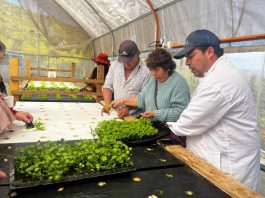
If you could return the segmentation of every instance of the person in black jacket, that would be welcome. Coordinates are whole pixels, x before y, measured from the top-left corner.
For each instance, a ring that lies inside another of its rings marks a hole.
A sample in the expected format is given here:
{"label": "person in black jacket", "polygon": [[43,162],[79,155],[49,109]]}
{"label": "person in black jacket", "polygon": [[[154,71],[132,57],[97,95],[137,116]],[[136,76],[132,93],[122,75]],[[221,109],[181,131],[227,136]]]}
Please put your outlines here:
{"label": "person in black jacket", "polygon": [[[0,73],[0,92],[4,94],[7,94],[6,87],[3,81],[3,79]],[[0,40],[0,60],[2,60],[5,54],[6,48],[6,47]]]}

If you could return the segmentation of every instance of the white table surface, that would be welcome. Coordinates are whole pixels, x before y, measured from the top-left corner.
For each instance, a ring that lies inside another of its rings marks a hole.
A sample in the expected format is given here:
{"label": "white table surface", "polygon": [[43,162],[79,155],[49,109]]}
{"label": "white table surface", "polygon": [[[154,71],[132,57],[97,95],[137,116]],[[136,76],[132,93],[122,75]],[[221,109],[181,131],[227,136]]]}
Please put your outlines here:
{"label": "white table surface", "polygon": [[26,130],[24,122],[18,121],[14,121],[13,127],[12,127],[15,131],[11,132],[7,130],[4,133],[0,134],[0,144],[13,143],[29,142],[46,141],[54,141],[62,139],[69,140],[94,139],[91,132],[96,126],[99,122],[104,120],[109,119],[117,118],[117,114],[115,111],[111,111],[110,115],[101,115],[102,104],[96,103],[92,103],[48,102],[22,102],[18,101],[15,106],[14,109],[18,111],[25,111],[29,112],[34,116],[34,120],[38,119],[45,124],[45,130],[41,131],[37,130],[31,131]]}

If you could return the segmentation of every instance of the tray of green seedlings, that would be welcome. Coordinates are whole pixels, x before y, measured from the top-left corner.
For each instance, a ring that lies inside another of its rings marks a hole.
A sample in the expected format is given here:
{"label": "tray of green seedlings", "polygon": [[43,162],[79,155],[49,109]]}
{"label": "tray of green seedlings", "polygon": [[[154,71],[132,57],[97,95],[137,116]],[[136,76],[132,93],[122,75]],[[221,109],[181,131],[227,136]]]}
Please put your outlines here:
{"label": "tray of green seedlings", "polygon": [[112,139],[102,139],[100,140],[86,140],[75,142],[66,142],[62,140],[58,142],[51,142],[41,143],[39,142],[33,145],[18,148],[15,153],[15,157],[12,163],[10,175],[10,189],[14,190],[58,184],[59,183],[67,183],[81,180],[126,173],[136,170],[131,157],[131,149],[125,144],[120,141],[116,141]]}
{"label": "tray of green seedlings", "polygon": [[68,93],[73,92],[77,93],[81,90],[78,88],[68,88],[63,81],[58,84],[54,82],[51,82],[51,86],[47,87],[47,83],[43,81],[40,84],[40,86],[35,86],[34,81],[30,81],[24,89],[34,91],[38,90],[47,91],[54,91],[58,92],[57,94],[53,95],[44,94],[34,95],[24,94],[20,96],[20,100],[29,101],[44,101],[55,102],[59,101],[66,102],[71,102],[75,101],[82,102],[95,102],[95,100],[91,95],[87,94],[80,96],[73,94],[65,95],[61,95],[60,96],[59,91],[70,92]]}
{"label": "tray of green seedlings", "polygon": [[149,142],[157,139],[166,135],[170,134],[170,129],[163,123],[159,121],[151,121],[141,117],[141,118],[134,120],[123,121],[115,120],[106,120],[99,123],[96,128],[95,131],[99,138],[113,138],[113,139],[122,141],[127,144],[139,144]]}

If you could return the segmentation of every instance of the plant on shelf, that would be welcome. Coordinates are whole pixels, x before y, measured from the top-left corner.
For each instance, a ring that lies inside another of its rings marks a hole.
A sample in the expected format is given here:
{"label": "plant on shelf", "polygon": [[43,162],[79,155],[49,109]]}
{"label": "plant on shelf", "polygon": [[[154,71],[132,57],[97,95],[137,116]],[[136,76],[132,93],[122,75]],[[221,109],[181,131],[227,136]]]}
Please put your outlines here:
{"label": "plant on shelf", "polygon": [[29,86],[29,85],[24,89],[27,90],[36,90],[36,88],[33,84],[33,86]]}
{"label": "plant on shelf", "polygon": [[78,99],[78,96],[76,95],[69,95],[71,99],[76,100]]}
{"label": "plant on shelf", "polygon": [[68,87],[69,91],[78,93],[80,89],[78,88],[69,88]]}
{"label": "plant on shelf", "polygon": [[56,89],[58,87],[56,83],[57,82],[52,81],[51,83],[51,87],[54,89]]}
{"label": "plant on shelf", "polygon": [[41,94],[40,96],[39,94],[39,99],[42,100],[47,100],[48,99],[48,95],[46,94]]}
{"label": "plant on shelf", "polygon": [[65,88],[65,83],[64,82],[60,82],[59,85],[63,88]]}
{"label": "plant on shelf", "polygon": [[22,97],[19,99],[24,100],[29,100],[31,97],[32,96],[28,94],[24,94],[20,96]]}
{"label": "plant on shelf", "polygon": [[28,84],[28,88],[30,86],[35,87],[34,82],[35,81],[30,81]]}
{"label": "plant on shelf", "polygon": [[93,97],[87,94],[86,94],[84,95],[83,96],[84,100],[89,101],[93,101]]}
{"label": "plant on shelf", "polygon": [[53,90],[57,92],[61,90],[60,89],[59,87],[55,87],[57,88],[53,88],[55,89]]}
{"label": "plant on shelf", "polygon": [[64,91],[66,92],[70,92],[72,90],[70,88],[64,87]]}
{"label": "plant on shelf", "polygon": [[44,81],[41,81],[40,84],[41,87],[46,87],[47,85],[48,84]]}
{"label": "plant on shelf", "polygon": [[60,100],[64,97],[59,94],[56,94],[55,96],[56,100]]}

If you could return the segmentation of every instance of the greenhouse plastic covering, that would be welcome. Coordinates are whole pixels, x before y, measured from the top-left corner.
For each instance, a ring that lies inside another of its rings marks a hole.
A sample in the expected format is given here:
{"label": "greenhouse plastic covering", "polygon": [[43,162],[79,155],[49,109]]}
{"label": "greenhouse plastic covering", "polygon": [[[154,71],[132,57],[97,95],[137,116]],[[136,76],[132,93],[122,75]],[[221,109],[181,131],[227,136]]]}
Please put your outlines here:
{"label": "greenhouse plastic covering", "polygon": [[[53,45],[60,49],[70,49],[78,46],[82,47],[90,42],[96,53],[104,51],[109,54],[116,54],[119,44],[126,39],[131,39],[137,42],[141,51],[151,49],[147,46],[155,40],[155,19],[151,11],[149,6],[145,0],[62,0],[20,0],[21,5],[26,9],[33,20],[40,30]],[[205,28],[213,31],[221,38],[238,37],[243,36],[260,34],[265,32],[265,28],[263,20],[265,17],[264,7],[265,8],[264,0],[246,1],[248,0],[225,0],[221,1],[211,0],[153,0],[152,3],[159,17],[159,38],[164,37],[164,42],[173,41],[179,44],[183,44],[186,37],[192,30]]]}

